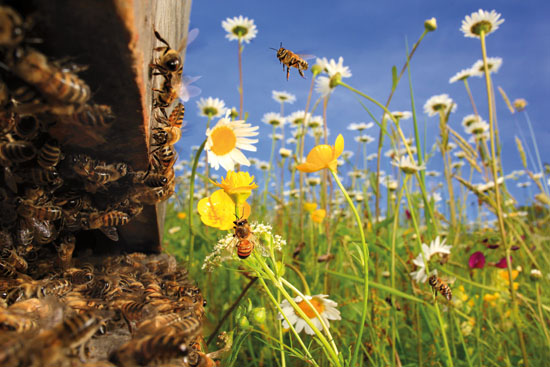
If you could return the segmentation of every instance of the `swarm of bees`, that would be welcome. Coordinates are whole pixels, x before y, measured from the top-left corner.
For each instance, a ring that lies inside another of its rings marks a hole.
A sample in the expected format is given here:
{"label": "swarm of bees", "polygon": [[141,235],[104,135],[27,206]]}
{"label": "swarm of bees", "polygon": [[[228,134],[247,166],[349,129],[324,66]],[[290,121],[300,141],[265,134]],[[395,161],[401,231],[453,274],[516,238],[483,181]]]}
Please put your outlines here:
{"label": "swarm of bees", "polygon": [[214,361],[200,350],[204,301],[198,288],[187,277],[185,270],[169,255],[146,255],[139,253],[102,257],[72,257],[81,231],[99,230],[114,242],[119,239],[117,227],[125,225],[141,213],[144,205],[153,205],[168,198],[174,192],[175,180],[173,165],[177,158],[174,144],[180,139],[185,107],[180,102],[172,109],[182,77],[181,58],[155,30],[155,36],[165,45],[154,50],[160,54],[151,65],[154,74],[162,77],[161,87],[155,90],[153,106],[156,125],[152,128],[148,169],[136,170],[127,162],[104,161],[78,146],[67,142],[59,131],[74,129],[90,140],[88,147],[98,144],[117,120],[110,106],[92,103],[92,90],[77,73],[85,68],[65,62],[51,60],[39,50],[31,28],[32,21],[25,19],[13,8],[0,5],[0,190],[0,366],[147,366],[164,364],[187,366],[212,366]]}

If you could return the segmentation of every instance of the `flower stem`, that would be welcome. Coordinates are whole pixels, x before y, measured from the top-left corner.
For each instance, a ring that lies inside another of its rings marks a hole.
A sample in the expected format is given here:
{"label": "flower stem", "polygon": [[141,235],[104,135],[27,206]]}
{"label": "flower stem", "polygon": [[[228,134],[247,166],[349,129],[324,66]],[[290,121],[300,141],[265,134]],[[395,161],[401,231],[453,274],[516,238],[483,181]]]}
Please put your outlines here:
{"label": "flower stem", "polygon": [[272,143],[270,156],[269,165],[267,176],[265,180],[264,190],[263,197],[263,207],[265,210],[267,195],[268,185],[271,175],[273,164],[274,153],[276,141],[275,138],[276,128],[277,127],[273,126],[272,133]]}
{"label": "flower stem", "polygon": [[337,175],[337,173],[331,170],[333,177],[346,199],[355,217],[360,234],[363,253],[362,252],[362,257],[364,276],[363,300],[361,320],[359,326],[359,330],[356,341],[353,355],[350,366],[354,366],[358,356],[358,353],[362,345],[362,339],[368,308],[368,286],[369,272],[368,274],[369,266],[369,250],[366,242],[362,223],[359,215],[352,201]]}
{"label": "flower stem", "polygon": [[193,257],[194,238],[195,236],[193,229],[193,209],[194,189],[195,179],[198,162],[199,158],[203,151],[207,141],[207,139],[205,139],[197,151],[194,158],[190,180],[189,195],[188,219],[189,225],[189,235],[190,239],[189,244],[189,251],[188,262],[190,265]]}
{"label": "flower stem", "polygon": [[[501,204],[500,192],[499,188],[495,141],[495,129],[493,115],[493,107],[491,93],[491,83],[490,74],[488,69],[485,36],[483,29],[480,33],[481,46],[484,66],[484,70],[486,85],[488,100],[489,116],[491,155],[491,167],[494,183],[495,196],[497,217],[503,244],[506,249],[506,256],[509,279],[512,280],[512,267],[510,253],[510,248],[508,244]],[[519,325],[518,314],[519,313],[515,290],[513,286],[513,281],[509,281],[509,286],[512,304],[514,325],[516,329],[518,336],[522,353],[524,366],[528,367],[528,356],[523,335]]]}
{"label": "flower stem", "polygon": [[239,78],[239,94],[240,98],[239,115],[239,120],[242,120],[243,112],[243,86],[242,65],[242,48],[241,39],[239,36],[238,43],[238,56]]}

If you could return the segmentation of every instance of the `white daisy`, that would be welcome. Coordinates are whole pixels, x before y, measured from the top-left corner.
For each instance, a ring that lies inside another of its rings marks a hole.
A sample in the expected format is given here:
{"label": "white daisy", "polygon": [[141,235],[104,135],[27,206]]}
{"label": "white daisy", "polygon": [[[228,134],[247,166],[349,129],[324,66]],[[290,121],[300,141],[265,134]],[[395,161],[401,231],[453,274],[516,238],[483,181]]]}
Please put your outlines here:
{"label": "white daisy", "polygon": [[531,182],[527,181],[528,182],[523,182],[517,183],[517,187],[521,188],[525,188],[531,186]]}
{"label": "white daisy", "polygon": [[236,107],[231,107],[229,110],[229,117],[233,120],[239,117],[239,112]]}
{"label": "white daisy", "polygon": [[312,119],[311,118],[311,114],[308,112],[306,117],[306,114],[304,110],[300,110],[295,112],[294,112],[286,117],[286,120],[295,126],[299,126],[303,124],[304,122],[304,117],[308,120]]}
{"label": "white daisy", "polygon": [[456,161],[458,162],[453,162],[451,165],[451,169],[457,169],[462,167],[466,164],[465,163],[464,161]]}
{"label": "white daisy", "polygon": [[434,200],[432,201],[435,203],[437,203],[441,201],[442,199],[441,195],[439,193],[435,192],[430,195],[430,201]]}
{"label": "white daisy", "polygon": [[460,80],[465,80],[470,77],[473,76],[473,71],[470,67],[470,69],[464,69],[458,72],[452,77],[449,79],[449,83],[454,83]]}
{"label": "white daisy", "polygon": [[375,140],[372,136],[368,135],[362,135],[354,137],[355,141],[368,144],[369,143],[373,142]]}
{"label": "white daisy", "polygon": [[209,163],[215,170],[219,169],[220,164],[226,171],[233,170],[235,164],[239,164],[249,166],[250,162],[240,150],[256,151],[256,147],[252,144],[258,143],[258,139],[249,139],[249,137],[258,135],[258,127],[244,122],[244,120],[235,120],[231,121],[227,112],[225,117],[219,120],[216,126],[206,131],[207,138],[206,149]]}
{"label": "white daisy", "polygon": [[286,144],[296,144],[297,142],[296,138],[292,137],[293,138],[289,138],[286,140]]}
{"label": "white daisy", "polygon": [[407,120],[411,118],[412,117],[412,113],[409,111],[392,111],[391,113],[394,118],[399,121],[403,120]]}
{"label": "white daisy", "polygon": [[318,115],[316,116],[312,116],[307,122],[307,126],[314,129],[319,127],[323,125],[323,117]]}
{"label": "white daisy", "polygon": [[211,118],[223,116],[226,113],[227,109],[225,106],[225,102],[218,98],[207,97],[209,98],[201,98],[197,102],[197,106],[199,110],[199,115],[209,117]]}
{"label": "white daisy", "polygon": [[285,91],[277,91],[273,90],[272,93],[272,97],[276,102],[293,104],[296,100],[296,96],[292,94]]}
{"label": "white daisy", "polygon": [[265,113],[261,121],[272,126],[279,126],[284,125],[285,121],[285,118],[283,117],[278,113],[272,112],[268,112],[270,113]]}
{"label": "white daisy", "polygon": [[[317,312],[325,324],[329,327],[329,320],[341,320],[340,311],[336,309],[337,303],[329,299],[328,300],[328,295],[317,295],[313,296],[306,296],[306,298]],[[283,313],[288,320],[295,328],[298,333],[304,330],[306,334],[313,335],[315,334],[312,328],[307,324],[305,320],[298,315],[291,304],[287,300],[283,300],[280,305],[283,314],[279,313],[278,318],[280,320],[284,320],[282,324],[283,328],[288,329],[290,325],[284,318]],[[322,324],[320,319],[316,316],[315,312],[310,305],[299,296],[294,299],[298,306],[312,322],[312,323],[317,329],[322,330]]]}
{"label": "white daisy", "polygon": [[363,172],[357,170],[353,170],[348,172],[347,175],[353,178],[359,178],[363,177]]}
{"label": "white daisy", "polygon": [[349,130],[362,132],[361,131],[371,128],[375,124],[372,122],[366,123],[364,122],[361,122],[357,123],[352,123],[346,128]]}
{"label": "white daisy", "polygon": [[458,152],[454,152],[453,154],[456,158],[460,159],[464,159],[466,157],[466,153],[463,151],[456,151]]}
{"label": "white daisy", "polygon": [[439,95],[435,95],[428,99],[424,106],[424,112],[428,114],[430,117],[439,114],[440,111],[443,111],[445,115],[449,112],[449,108],[453,112],[456,110],[457,106],[450,97],[446,94]]}
{"label": "white daisy", "polygon": [[488,131],[489,129],[489,124],[488,124],[484,121],[478,121],[469,125],[467,129],[466,130],[467,133],[474,135],[479,135],[484,133]]}
{"label": "white daisy", "polygon": [[[488,69],[490,74],[495,73],[497,73],[501,66],[503,61],[502,58],[498,57],[488,57],[487,59],[487,63]],[[484,64],[482,59],[480,59],[473,64],[471,69],[478,72],[477,73],[472,76],[480,76],[480,77],[484,75]]]}
{"label": "white daisy", "polygon": [[[445,238],[441,241],[439,235],[436,239],[431,242],[429,246],[424,243],[421,246],[421,253],[413,260],[413,264],[417,266],[417,270],[410,273],[410,274],[417,283],[424,283],[428,278],[425,267],[427,263],[433,255],[438,254],[444,254],[449,255],[451,251],[451,245],[445,245]],[[426,264],[424,261],[425,258]]]}
{"label": "white daisy", "polygon": [[426,171],[426,176],[434,177],[438,177],[442,174],[440,172],[436,171]]}
{"label": "white daisy", "polygon": [[261,170],[268,170],[269,168],[269,162],[261,160],[260,159],[256,165],[257,168]]}
{"label": "white daisy", "polygon": [[489,131],[485,131],[487,132],[472,135],[468,141],[471,144],[476,144],[477,142],[490,139],[490,135]]}
{"label": "white daisy", "polygon": [[338,62],[333,59],[327,60],[326,58],[318,59],[316,60],[316,64],[322,67],[325,72],[331,77],[338,73],[339,73],[342,78],[347,78],[353,76],[349,68],[349,67],[343,65],[343,57],[339,57]]}
{"label": "white daisy", "polygon": [[494,9],[490,12],[480,9],[479,8],[478,12],[474,12],[469,17],[468,14],[462,22],[461,31],[464,33],[465,37],[478,38],[480,37],[482,30],[486,36],[498,29],[499,25],[503,23],[505,19],[500,19],[501,14],[497,13]]}
{"label": "white daisy", "polygon": [[290,157],[290,156],[292,153],[293,152],[289,149],[284,148],[280,148],[279,151],[280,156],[284,158]]}
{"label": "white daisy", "polygon": [[222,27],[227,31],[226,38],[230,40],[239,40],[243,42],[249,43],[252,39],[256,37],[257,33],[257,29],[255,25],[253,20],[241,15],[238,17],[228,18],[222,22]]}
{"label": "white daisy", "polygon": [[[320,138],[324,137],[325,131],[324,127],[320,126],[313,128],[308,130],[308,135],[314,138]],[[326,132],[328,138],[330,135],[330,128],[329,130],[328,127]]]}
{"label": "white daisy", "polygon": [[311,186],[316,186],[321,184],[321,178],[319,177],[309,177],[306,179],[306,183]]}
{"label": "white daisy", "polygon": [[475,115],[476,114],[471,114],[464,117],[461,123],[465,130],[466,132],[470,125],[478,121],[482,121],[480,117]]}
{"label": "white daisy", "polygon": [[378,156],[378,154],[376,153],[372,153],[370,154],[366,157],[368,162],[369,161],[370,161],[377,158]]}
{"label": "white daisy", "polygon": [[413,174],[421,170],[425,170],[425,168],[426,168],[424,164],[420,165],[419,165],[415,162],[411,160],[409,156],[402,156],[401,159],[392,161],[392,165],[397,167],[401,169],[405,174]]}
{"label": "white daisy", "polygon": [[352,157],[354,156],[354,152],[348,150],[344,150],[346,151],[343,151],[341,156],[343,159],[347,159],[348,160]]}
{"label": "white daisy", "polygon": [[275,140],[275,141],[279,141],[283,139],[283,135],[278,133],[274,134],[269,134],[268,137]]}
{"label": "white daisy", "polygon": [[315,83],[315,91],[321,95],[322,97],[326,97],[330,95],[334,88],[331,88],[330,83],[330,78],[329,78],[325,76],[320,76],[316,78]]}

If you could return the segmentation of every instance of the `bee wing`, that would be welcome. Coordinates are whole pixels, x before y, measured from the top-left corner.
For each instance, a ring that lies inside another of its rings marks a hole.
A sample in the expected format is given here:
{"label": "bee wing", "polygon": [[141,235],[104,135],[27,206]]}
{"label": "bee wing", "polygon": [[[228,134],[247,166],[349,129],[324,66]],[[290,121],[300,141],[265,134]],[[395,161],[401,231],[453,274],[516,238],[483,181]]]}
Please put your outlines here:
{"label": "bee wing", "polygon": [[189,30],[187,35],[188,36],[183,38],[178,48],[178,53],[180,53],[183,49],[183,48],[188,46],[198,37],[199,33],[199,29],[197,28],[192,28],[194,29]]}
{"label": "bee wing", "polygon": [[197,87],[191,84],[195,82],[201,78],[201,76],[193,77],[187,76],[183,76],[181,85],[179,93],[179,98],[182,103],[189,101],[189,99],[197,96],[201,94],[202,90]]}
{"label": "bee wing", "polygon": [[301,58],[305,60],[309,60],[315,58],[316,56],[312,54],[299,54],[297,55],[301,57]]}
{"label": "bee wing", "polygon": [[449,285],[453,285],[456,281],[456,277],[443,276],[439,278],[444,282]]}
{"label": "bee wing", "polygon": [[18,190],[17,183],[15,176],[9,167],[5,167],[4,170],[4,180],[7,186],[12,192],[17,193]]}
{"label": "bee wing", "polygon": [[118,232],[116,227],[112,226],[108,227],[101,227],[99,228],[101,232],[107,236],[107,237],[113,241],[119,241],[119,237]]}
{"label": "bee wing", "polygon": [[30,224],[32,227],[35,234],[38,234],[42,237],[48,238],[52,236],[51,226],[49,225],[49,221],[45,220],[39,220],[33,217],[31,217],[27,219]]}

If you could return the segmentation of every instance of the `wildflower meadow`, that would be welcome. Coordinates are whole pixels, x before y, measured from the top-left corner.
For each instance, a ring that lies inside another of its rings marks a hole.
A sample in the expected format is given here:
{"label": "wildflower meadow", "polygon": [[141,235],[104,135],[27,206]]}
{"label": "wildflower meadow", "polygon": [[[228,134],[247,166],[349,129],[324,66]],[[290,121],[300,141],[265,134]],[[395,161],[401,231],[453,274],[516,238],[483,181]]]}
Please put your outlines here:
{"label": "wildflower meadow", "polygon": [[[454,75],[444,75],[452,85],[460,85],[470,104],[458,106],[453,96],[442,91],[423,101],[415,99],[415,56],[423,52],[423,42],[441,32],[436,18],[430,18],[407,34],[420,34],[404,49],[402,62],[391,69],[391,82],[378,99],[353,81],[363,71],[350,69],[343,57],[306,56],[296,53],[280,55],[286,44],[272,49],[272,66],[282,79],[300,78],[307,99],[274,87],[269,102],[273,109],[260,116],[247,113],[247,96],[256,92],[243,87],[248,74],[242,65],[252,47],[269,47],[252,42],[263,29],[245,14],[218,21],[235,53],[220,56],[218,68],[223,68],[223,58],[237,58],[239,68],[224,70],[240,83],[233,97],[238,106],[228,107],[216,90],[203,90],[201,97],[187,91],[186,104],[196,104],[201,116],[185,116],[190,126],[202,136],[189,155],[179,157],[176,195],[167,203],[164,242],[165,249],[185,264],[207,299],[204,339],[205,351],[220,349],[218,335],[225,339],[224,354],[217,355],[223,366],[540,366],[550,365],[550,244],[550,175],[529,116],[528,100],[512,97],[494,81],[504,60],[490,54],[492,40],[507,23],[499,10],[481,9],[463,17],[462,23],[446,28],[477,46],[472,62]],[[339,108],[335,93],[355,104],[364,118],[354,122],[327,120],[327,111]],[[524,127],[513,144],[503,144],[499,120],[513,115]],[[408,94],[409,110],[394,110],[393,95],[398,89]],[[522,170],[505,170],[502,154],[511,152],[521,160]],[[527,197],[514,197],[511,188],[529,188]],[[472,83],[480,84],[484,94],[472,94]],[[436,131],[434,140],[427,140],[427,130]],[[187,89],[192,81],[200,85],[196,78],[187,77]],[[432,167],[435,160],[442,162],[439,170]],[[269,129],[269,144],[262,134]]]}

